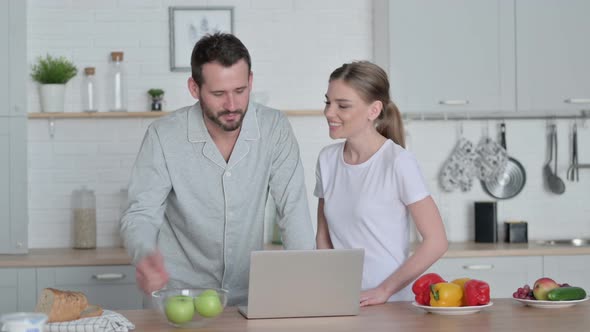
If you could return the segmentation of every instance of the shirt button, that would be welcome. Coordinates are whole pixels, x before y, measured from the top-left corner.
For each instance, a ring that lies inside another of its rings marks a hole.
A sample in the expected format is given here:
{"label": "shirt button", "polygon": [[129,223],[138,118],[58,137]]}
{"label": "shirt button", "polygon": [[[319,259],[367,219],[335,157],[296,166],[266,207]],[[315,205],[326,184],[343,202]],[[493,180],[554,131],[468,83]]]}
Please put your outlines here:
{"label": "shirt button", "polygon": [[231,171],[230,173],[229,171],[225,173],[226,177],[231,177]]}

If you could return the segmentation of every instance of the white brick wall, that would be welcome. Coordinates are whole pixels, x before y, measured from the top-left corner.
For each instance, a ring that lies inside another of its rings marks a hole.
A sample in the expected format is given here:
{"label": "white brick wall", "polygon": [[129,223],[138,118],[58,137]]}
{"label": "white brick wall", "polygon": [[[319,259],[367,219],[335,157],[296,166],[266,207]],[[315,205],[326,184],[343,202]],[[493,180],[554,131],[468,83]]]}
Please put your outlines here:
{"label": "white brick wall", "polygon": [[[187,73],[169,72],[168,25],[168,6],[234,6],[234,31],[251,51],[256,91],[266,92],[271,96],[269,105],[284,109],[317,109],[321,103],[326,80],[331,70],[342,63],[354,59],[366,59],[371,57],[371,0],[326,1],[285,0],[279,1],[246,0],[223,1],[132,1],[128,0],[110,1],[87,0],[61,1],[31,0],[28,4],[28,61],[32,64],[37,57],[48,53],[55,56],[64,56],[72,60],[79,69],[79,74],[67,84],[65,112],[80,111],[80,89],[83,67],[95,66],[99,89],[99,108],[105,111],[107,107],[104,90],[110,51],[125,51],[124,63],[128,79],[129,107],[130,111],[142,111],[148,109],[147,89],[160,88],[165,89],[166,109],[175,109],[194,102],[186,88]],[[38,112],[40,108],[37,85],[29,82],[29,112]]]}
{"label": "white brick wall", "polygon": [[[29,0],[28,5],[28,61],[32,64],[37,57],[47,54],[67,57],[75,63],[81,73],[67,84],[65,112],[78,112],[81,107],[80,88],[83,68],[89,66],[97,67],[100,110],[107,110],[104,89],[110,51],[125,51],[125,64],[128,77],[129,111],[145,111],[149,106],[146,91],[150,88],[163,88],[166,92],[165,109],[172,110],[195,102],[185,88],[189,73],[169,72],[168,6],[234,6],[234,30],[250,50],[253,62],[255,92],[269,95],[269,105],[283,109],[319,109],[322,105],[328,75],[333,68],[352,59],[369,59],[371,54],[370,0],[322,1],[287,0],[181,1],[155,0],[65,1]],[[98,246],[108,246],[120,243],[115,231],[119,213],[118,193],[127,183],[129,172],[145,130],[151,119],[104,119],[100,120],[56,120],[55,137],[50,138],[46,120],[29,120],[29,171],[30,247],[54,247],[69,246],[71,237],[70,193],[84,184],[96,191],[99,228]],[[312,176],[317,153],[328,139],[314,130],[319,118],[294,118],[294,128],[303,138],[301,144],[308,174]],[[38,112],[40,108],[37,84],[29,82],[29,112]],[[313,178],[308,178],[308,187],[313,188]],[[315,136],[306,140],[307,130]],[[303,149],[307,144],[314,149]]]}
{"label": "white brick wall", "polygon": [[[123,49],[129,77],[130,110],[139,111],[147,109],[146,90],[157,86],[166,90],[167,109],[174,109],[194,102],[184,87],[188,73],[171,73],[168,68],[168,5],[212,6],[230,5],[235,7],[235,32],[252,52],[255,91],[268,93],[269,105],[282,109],[321,109],[329,72],[342,63],[357,59],[370,59],[372,46],[371,33],[370,0],[329,0],[174,1],[86,0],[66,1],[28,0],[28,59],[31,64],[38,55],[63,55],[73,60],[78,67],[96,66],[99,79],[106,72],[109,52]],[[120,190],[125,187],[134,158],[146,128],[153,119],[56,119],[55,136],[50,138],[47,120],[29,120],[29,241],[32,248],[69,246],[71,241],[70,193],[84,184],[94,189],[97,197],[98,246],[118,245],[117,222],[120,212]],[[590,171],[581,170],[579,183],[566,182],[566,193],[560,196],[548,193],[542,186],[542,166],[545,159],[545,121],[508,121],[508,151],[523,164],[527,172],[527,185],[519,197],[498,203],[499,220],[518,219],[529,221],[529,235],[531,239],[590,235],[590,186]],[[417,155],[430,188],[444,217],[451,241],[473,239],[472,201],[491,200],[476,183],[470,192],[442,193],[438,186],[437,177],[440,167],[451,151],[457,138],[457,122],[414,121],[408,124],[411,150]],[[317,201],[312,194],[315,183],[314,170],[317,154],[322,147],[331,143],[323,117],[303,116],[290,119],[300,144],[313,219]],[[565,180],[570,122],[559,121],[559,175]],[[68,84],[66,111],[72,112],[80,110],[79,75]],[[590,130],[587,125],[579,130],[580,162],[590,162]],[[464,135],[476,143],[482,135],[484,122],[464,122]],[[29,107],[31,112],[40,111],[36,84],[29,84]],[[489,123],[490,135],[495,135],[495,123]],[[105,107],[104,97],[100,104]]]}

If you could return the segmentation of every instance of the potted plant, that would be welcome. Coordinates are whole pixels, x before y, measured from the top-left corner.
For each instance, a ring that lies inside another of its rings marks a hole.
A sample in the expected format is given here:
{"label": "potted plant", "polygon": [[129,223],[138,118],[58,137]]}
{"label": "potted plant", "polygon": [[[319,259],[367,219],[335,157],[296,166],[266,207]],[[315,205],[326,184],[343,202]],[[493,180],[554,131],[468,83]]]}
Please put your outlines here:
{"label": "potted plant", "polygon": [[160,89],[151,89],[147,92],[151,97],[152,102],[151,105],[151,110],[154,111],[161,111],[162,109],[162,105],[164,93],[164,90]]}
{"label": "potted plant", "polygon": [[72,62],[64,57],[54,57],[47,55],[44,57],[39,57],[36,64],[32,65],[32,71],[31,75],[32,79],[40,84],[40,94],[42,111],[47,112],[64,112],[64,104],[65,84],[77,74],[77,69]]}

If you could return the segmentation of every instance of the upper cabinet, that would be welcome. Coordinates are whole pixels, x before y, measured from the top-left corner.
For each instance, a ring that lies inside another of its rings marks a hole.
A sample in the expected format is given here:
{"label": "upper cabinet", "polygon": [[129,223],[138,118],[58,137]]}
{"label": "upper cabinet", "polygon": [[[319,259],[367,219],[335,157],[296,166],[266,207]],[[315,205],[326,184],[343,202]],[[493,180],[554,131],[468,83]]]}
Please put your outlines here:
{"label": "upper cabinet", "polygon": [[25,104],[26,98],[27,59],[26,50],[26,1],[12,0],[0,0],[0,99],[2,102],[0,105],[0,116],[26,116],[26,108]]}
{"label": "upper cabinet", "polygon": [[566,111],[577,111],[590,108],[590,45],[587,41],[590,30],[590,1],[586,0],[443,0],[439,1],[417,0],[374,0],[374,60],[387,69],[390,76],[392,97],[402,112],[425,113],[430,112],[519,111],[557,114]]}
{"label": "upper cabinet", "polygon": [[389,71],[392,97],[402,112],[438,112],[509,111],[515,109],[514,2],[505,0],[489,1],[447,0],[441,1],[419,0],[404,0],[382,1],[374,1],[375,34],[374,45],[375,61]]}
{"label": "upper cabinet", "polygon": [[590,0],[516,0],[516,27],[517,89],[518,93],[517,106],[518,110],[529,111],[560,111],[590,109],[590,44],[587,39],[590,34],[590,20],[587,16],[590,12]]}
{"label": "upper cabinet", "polygon": [[[10,95],[8,90],[9,86],[9,78],[8,71],[10,67],[9,60],[9,33],[10,29],[8,24],[9,20],[9,10],[8,12],[9,5],[7,1],[1,0],[0,3],[0,65],[0,100],[9,101],[9,97]],[[9,115],[10,106],[5,102],[0,104],[0,116],[4,116]]]}

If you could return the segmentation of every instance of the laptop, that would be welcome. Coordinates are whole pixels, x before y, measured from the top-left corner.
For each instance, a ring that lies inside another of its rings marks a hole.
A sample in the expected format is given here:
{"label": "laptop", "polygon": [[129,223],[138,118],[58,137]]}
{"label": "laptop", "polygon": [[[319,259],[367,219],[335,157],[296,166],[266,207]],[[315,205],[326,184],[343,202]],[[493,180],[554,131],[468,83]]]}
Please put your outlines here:
{"label": "laptop", "polygon": [[333,249],[331,250],[285,250],[255,251],[251,253],[248,298],[248,306],[238,307],[240,313],[248,319],[267,318],[281,318],[358,315],[359,310],[364,254],[364,249]]}

